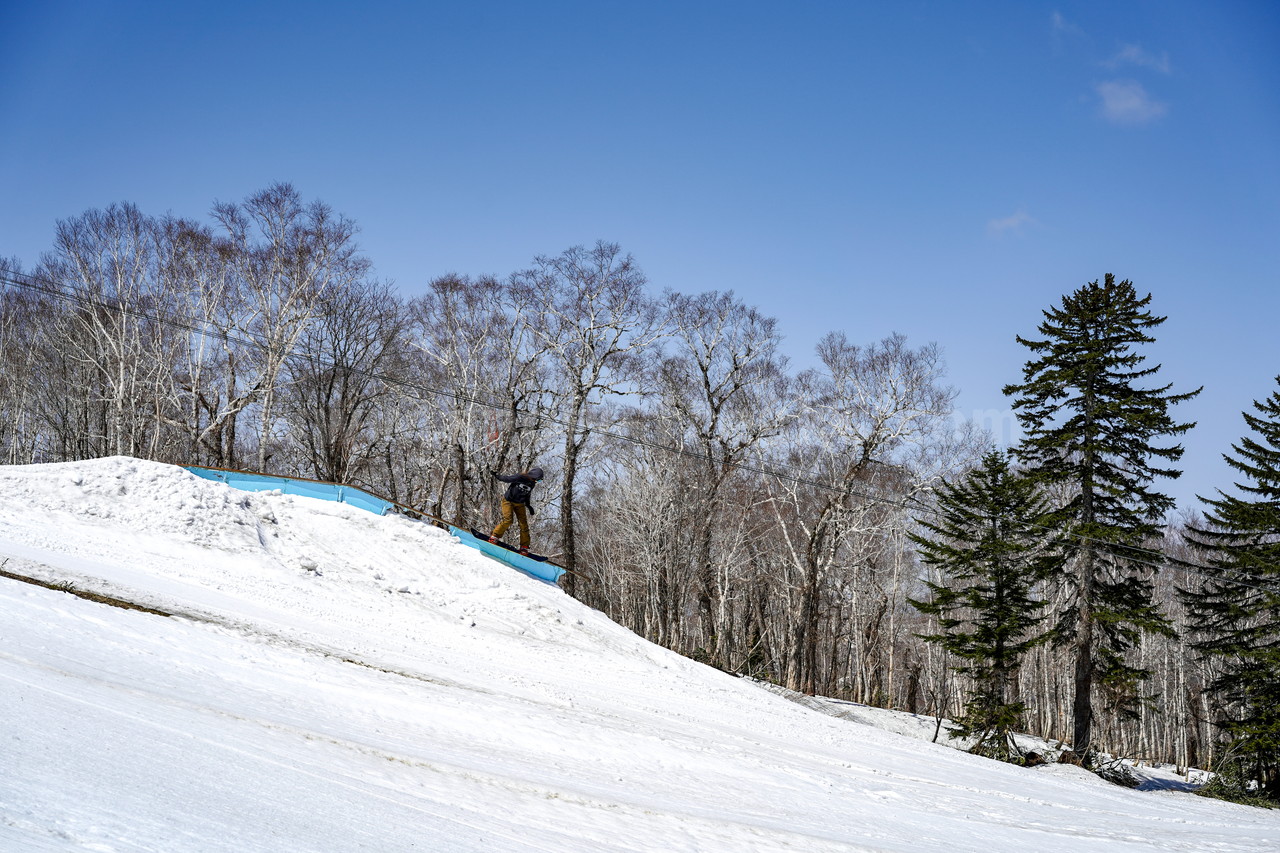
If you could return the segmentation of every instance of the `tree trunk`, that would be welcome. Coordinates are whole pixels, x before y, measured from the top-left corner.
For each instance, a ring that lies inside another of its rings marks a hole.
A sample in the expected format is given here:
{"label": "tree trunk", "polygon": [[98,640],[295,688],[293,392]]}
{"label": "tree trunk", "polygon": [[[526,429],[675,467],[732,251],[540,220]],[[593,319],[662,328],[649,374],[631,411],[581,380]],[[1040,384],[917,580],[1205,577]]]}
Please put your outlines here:
{"label": "tree trunk", "polygon": [[576,567],[576,534],[574,516],[574,495],[579,456],[590,429],[583,429],[581,424],[586,401],[585,393],[578,393],[573,400],[565,436],[563,482],[560,510],[561,534],[561,551],[565,567],[570,572],[565,576],[563,588],[572,597],[578,597]]}
{"label": "tree trunk", "polygon": [[1093,615],[1091,605],[1093,578],[1093,554],[1087,545],[1081,571],[1081,586],[1075,649],[1073,716],[1073,750],[1085,760],[1091,747],[1092,721],[1092,692],[1094,676],[1093,643]]}

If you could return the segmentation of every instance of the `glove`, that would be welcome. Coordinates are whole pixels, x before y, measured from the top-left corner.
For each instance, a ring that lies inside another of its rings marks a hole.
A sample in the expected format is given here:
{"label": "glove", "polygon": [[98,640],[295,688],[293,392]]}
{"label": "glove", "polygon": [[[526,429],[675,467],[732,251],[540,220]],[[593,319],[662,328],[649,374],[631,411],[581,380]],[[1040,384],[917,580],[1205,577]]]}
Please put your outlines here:
{"label": "glove", "polygon": [[535,512],[534,507],[530,504],[527,508],[528,512],[530,516],[534,516]]}

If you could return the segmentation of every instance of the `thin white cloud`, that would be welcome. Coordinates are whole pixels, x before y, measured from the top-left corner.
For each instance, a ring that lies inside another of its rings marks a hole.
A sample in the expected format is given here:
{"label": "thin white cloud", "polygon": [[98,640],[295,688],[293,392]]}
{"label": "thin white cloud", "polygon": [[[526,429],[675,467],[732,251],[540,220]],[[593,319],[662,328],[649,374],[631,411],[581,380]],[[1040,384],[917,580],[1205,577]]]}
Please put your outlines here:
{"label": "thin white cloud", "polygon": [[987,233],[992,236],[1000,236],[1007,233],[1020,234],[1025,226],[1039,224],[1025,209],[1019,209],[1008,217],[990,220],[987,224]]}
{"label": "thin white cloud", "polygon": [[1113,80],[1098,84],[1095,89],[1101,101],[1101,110],[1104,117],[1113,123],[1131,125],[1146,124],[1159,118],[1167,112],[1166,104],[1153,100],[1141,84],[1132,80]]}
{"label": "thin white cloud", "polygon": [[1114,68],[1126,65],[1133,65],[1153,70],[1167,75],[1172,71],[1170,59],[1167,53],[1157,55],[1150,53],[1139,45],[1125,43],[1111,59],[1103,63],[1105,66]]}
{"label": "thin white cloud", "polygon": [[1051,13],[1051,24],[1053,32],[1066,35],[1083,35],[1082,30],[1074,24],[1066,20],[1064,16],[1056,10]]}

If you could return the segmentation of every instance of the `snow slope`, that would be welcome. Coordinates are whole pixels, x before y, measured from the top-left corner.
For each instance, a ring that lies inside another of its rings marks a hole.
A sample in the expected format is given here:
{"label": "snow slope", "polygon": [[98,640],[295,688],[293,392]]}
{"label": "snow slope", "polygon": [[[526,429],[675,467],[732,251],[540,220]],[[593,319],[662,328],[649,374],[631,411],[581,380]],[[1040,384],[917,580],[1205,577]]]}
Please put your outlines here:
{"label": "snow slope", "polygon": [[1135,792],[1087,776],[1016,768],[811,710],[651,645],[551,587],[489,560],[432,526],[306,498],[234,491],[171,466],[116,457],[80,463],[0,468],[0,559],[6,572],[99,592],[177,616],[121,609],[30,584],[0,578],[0,851],[703,851],[993,851],[1280,850],[1280,815],[1174,792]]}

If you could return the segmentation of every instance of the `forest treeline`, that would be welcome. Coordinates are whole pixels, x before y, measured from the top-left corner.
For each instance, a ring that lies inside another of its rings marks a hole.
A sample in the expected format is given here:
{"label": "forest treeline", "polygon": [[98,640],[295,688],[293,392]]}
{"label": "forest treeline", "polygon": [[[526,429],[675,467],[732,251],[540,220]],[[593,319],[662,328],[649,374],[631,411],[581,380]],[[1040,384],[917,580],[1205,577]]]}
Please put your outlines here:
{"label": "forest treeline", "polygon": [[[1157,322],[1127,282],[1090,285],[1065,300],[1040,340],[1030,340],[1026,382],[1008,389],[1030,441],[997,459],[985,434],[956,418],[939,348],[897,336],[855,343],[836,330],[819,340],[812,369],[792,370],[776,322],[728,291],[658,292],[617,244],[569,248],[504,277],[439,274],[408,297],[374,277],[351,220],[279,183],[238,203],[214,203],[209,221],[148,214],[122,203],[57,222],[53,245],[30,271],[14,260],[0,262],[0,450],[7,465],[115,455],[303,476],[358,485],[457,525],[491,526],[500,492],[490,474],[542,466],[548,473],[535,502],[535,546],[569,568],[566,591],[651,640],[712,665],[810,693],[965,720],[981,735],[998,708],[1022,731],[1112,754],[1204,767],[1250,747],[1239,726],[1277,724],[1259,710],[1258,679],[1233,679],[1231,635],[1274,651],[1248,671],[1277,672],[1277,528],[1253,517],[1249,551],[1223,505],[1168,527],[1156,477],[1176,475],[1176,436],[1188,426],[1167,416],[1180,397],[1129,358]],[[1095,372],[1065,365],[1080,349],[1052,348],[1118,307],[1134,331],[1121,358]],[[1124,387],[1094,387],[1110,408],[1085,408],[1091,425],[1112,419],[1125,444],[1054,442],[1083,374]],[[1262,457],[1246,472],[1276,512],[1280,414],[1261,405],[1252,422]],[[1275,785],[1275,753],[1254,745],[1246,777]],[[981,592],[1015,582],[1020,619],[1007,618]],[[1255,605],[1240,625],[1225,616],[1242,595]],[[1073,312],[1102,311],[1073,326]]]}

